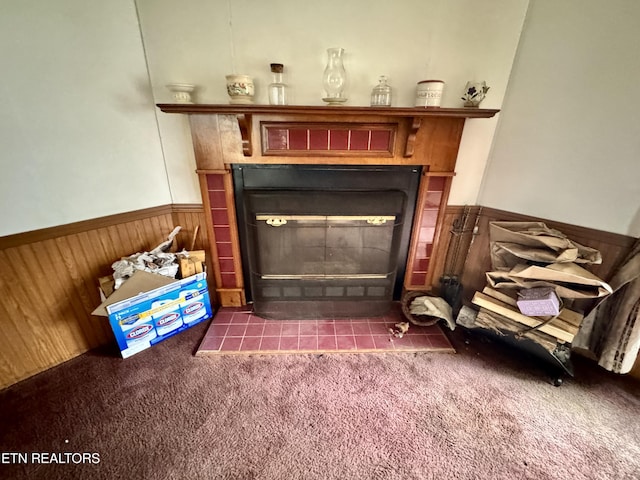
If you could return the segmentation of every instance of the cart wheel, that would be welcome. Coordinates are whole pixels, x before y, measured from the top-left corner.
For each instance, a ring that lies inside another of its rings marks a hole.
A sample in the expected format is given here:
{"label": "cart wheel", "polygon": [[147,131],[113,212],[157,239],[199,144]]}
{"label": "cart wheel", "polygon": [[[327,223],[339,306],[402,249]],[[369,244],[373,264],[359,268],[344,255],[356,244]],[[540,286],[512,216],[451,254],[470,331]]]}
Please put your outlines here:
{"label": "cart wheel", "polygon": [[556,377],[553,381],[553,385],[556,387],[558,387],[562,385],[563,383],[563,378],[561,377]]}

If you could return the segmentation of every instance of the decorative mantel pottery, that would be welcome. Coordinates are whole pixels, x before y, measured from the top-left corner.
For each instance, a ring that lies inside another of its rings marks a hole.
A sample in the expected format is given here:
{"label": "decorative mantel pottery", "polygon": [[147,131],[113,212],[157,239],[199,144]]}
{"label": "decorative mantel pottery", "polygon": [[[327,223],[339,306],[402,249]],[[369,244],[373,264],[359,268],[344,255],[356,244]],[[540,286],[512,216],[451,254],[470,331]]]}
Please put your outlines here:
{"label": "decorative mantel pottery", "polygon": [[466,84],[463,96],[461,98],[464,102],[464,107],[478,107],[479,105],[485,97],[490,87],[487,86],[485,81],[477,82],[468,81]]}
{"label": "decorative mantel pottery", "polygon": [[235,74],[231,75],[227,75],[226,78],[227,91],[230,98],[230,104],[253,104],[253,99],[255,91],[253,79],[250,75]]}
{"label": "decorative mantel pottery", "polygon": [[165,85],[172,92],[175,103],[188,104],[193,104],[191,94],[195,89],[195,85],[179,83]]}
{"label": "decorative mantel pottery", "polygon": [[444,88],[444,81],[440,80],[424,80],[417,83],[416,94],[415,107],[440,107],[442,97]]}

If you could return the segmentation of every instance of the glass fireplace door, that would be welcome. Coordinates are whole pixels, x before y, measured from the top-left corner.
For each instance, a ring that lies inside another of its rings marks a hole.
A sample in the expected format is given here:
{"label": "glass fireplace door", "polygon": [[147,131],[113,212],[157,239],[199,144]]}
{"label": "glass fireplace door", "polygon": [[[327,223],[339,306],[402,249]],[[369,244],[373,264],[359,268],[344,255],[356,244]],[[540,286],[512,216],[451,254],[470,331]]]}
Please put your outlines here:
{"label": "glass fireplace door", "polygon": [[391,265],[394,258],[393,245],[393,234],[396,227],[396,216],[359,216],[287,215],[277,216],[257,215],[253,226],[258,247],[257,273],[263,279],[308,280],[387,278],[395,269],[395,265]]}

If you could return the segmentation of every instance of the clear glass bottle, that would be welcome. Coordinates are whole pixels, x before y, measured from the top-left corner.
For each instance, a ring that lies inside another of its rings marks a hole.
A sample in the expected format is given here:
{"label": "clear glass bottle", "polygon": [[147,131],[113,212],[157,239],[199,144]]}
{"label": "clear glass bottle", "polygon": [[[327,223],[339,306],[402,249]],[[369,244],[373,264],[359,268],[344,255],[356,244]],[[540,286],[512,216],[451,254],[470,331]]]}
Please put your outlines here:
{"label": "clear glass bottle", "polygon": [[379,84],[374,87],[371,94],[371,106],[391,106],[392,96],[392,88],[388,85],[386,76],[383,75],[379,77]]}
{"label": "clear glass bottle", "polygon": [[273,82],[268,85],[269,103],[272,105],[287,105],[288,101],[287,96],[287,85],[283,81],[283,72],[284,68],[283,64],[273,63],[270,66],[273,77]]}

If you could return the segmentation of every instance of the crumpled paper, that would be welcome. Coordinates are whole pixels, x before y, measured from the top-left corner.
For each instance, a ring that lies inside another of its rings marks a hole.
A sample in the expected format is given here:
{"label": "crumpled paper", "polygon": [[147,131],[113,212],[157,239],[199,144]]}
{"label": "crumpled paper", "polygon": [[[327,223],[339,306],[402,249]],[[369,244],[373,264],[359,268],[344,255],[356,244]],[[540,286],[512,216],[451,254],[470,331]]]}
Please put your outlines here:
{"label": "crumpled paper", "polygon": [[115,282],[114,289],[118,289],[136,270],[141,270],[170,277],[175,278],[179,268],[175,254],[166,252],[171,246],[175,237],[181,229],[179,225],[170,234],[166,240],[149,252],[139,252],[128,257],[125,257],[113,263],[112,267],[114,271],[113,277]]}
{"label": "crumpled paper", "polygon": [[450,329],[453,331],[456,325],[452,313],[452,308],[443,298],[427,296],[422,296],[414,298],[409,307],[410,313],[413,315],[427,315],[445,320]]}

